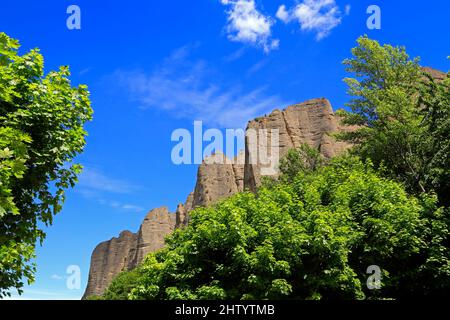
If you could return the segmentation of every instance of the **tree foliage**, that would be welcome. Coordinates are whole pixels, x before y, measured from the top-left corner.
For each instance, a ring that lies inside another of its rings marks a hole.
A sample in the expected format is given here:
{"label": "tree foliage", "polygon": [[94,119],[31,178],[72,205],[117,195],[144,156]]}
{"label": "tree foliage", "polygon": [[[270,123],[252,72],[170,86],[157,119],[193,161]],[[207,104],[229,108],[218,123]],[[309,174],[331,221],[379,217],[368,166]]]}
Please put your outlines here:
{"label": "tree foliage", "polygon": [[15,287],[20,290],[24,281],[33,282],[35,267],[32,261],[35,255],[36,241],[43,241],[45,234],[38,226],[39,222],[50,226],[54,215],[60,211],[64,198],[64,190],[75,185],[77,175],[82,167],[77,164],[68,165],[76,155],[83,151],[86,133],[83,126],[92,116],[87,86],[72,87],[69,78],[70,74],[67,67],[62,67],[57,71],[53,71],[44,76],[44,59],[37,48],[19,56],[19,42],[0,32],[0,296],[8,294],[7,288]]}
{"label": "tree foliage", "polygon": [[325,163],[325,159],[323,157],[317,149],[312,147],[307,144],[303,144],[297,149],[290,149],[285,157],[282,157],[280,160],[279,169],[282,174],[281,178],[288,182],[293,181],[299,172],[314,171]]}
{"label": "tree foliage", "polygon": [[[299,172],[289,181],[281,177],[279,183],[263,187],[255,194],[246,192],[237,194],[209,208],[199,208],[193,211],[189,226],[176,232],[167,239],[167,247],[148,256],[140,268],[142,276],[129,295],[131,299],[340,299],[395,298],[421,294],[438,294],[449,287],[448,249],[442,247],[442,239],[448,231],[443,223],[439,226],[430,226],[429,219],[442,223],[443,211],[436,206],[436,197],[424,195],[418,198],[409,196],[401,184],[378,176],[370,162],[364,163],[352,156],[332,160],[328,166]],[[377,264],[382,270],[382,290],[371,291],[366,287],[367,267]],[[414,280],[420,275],[428,281],[425,288]],[[426,252],[432,247],[436,254],[431,258]]]}
{"label": "tree foliage", "polygon": [[[104,295],[103,294],[103,299],[108,300],[127,300],[130,293],[131,293],[132,289],[136,287],[141,279],[142,275],[140,268],[138,268],[128,271],[123,271],[117,276],[116,276],[108,287]],[[90,298],[92,301],[93,297]]]}
{"label": "tree foliage", "polygon": [[[245,192],[239,193],[208,208],[197,208],[191,214],[190,225],[168,237],[167,247],[148,256],[142,265],[135,285],[127,295],[132,299],[368,299],[424,297],[447,297],[450,289],[449,201],[450,165],[450,80],[448,76],[442,81],[434,79],[420,68],[419,59],[410,59],[404,48],[380,44],[361,36],[351,58],[343,62],[356,77],[346,79],[352,99],[349,105],[353,112],[341,112],[345,124],[357,125],[357,129],[341,134],[339,138],[352,142],[354,146],[349,155],[333,159],[326,164],[317,151],[305,145],[297,150],[291,150],[280,162],[281,176],[275,180],[267,180],[256,194]],[[382,269],[381,290],[370,290],[366,284],[368,267],[374,265]]]}
{"label": "tree foliage", "polygon": [[382,46],[378,42],[362,36],[357,42],[358,46],[352,50],[353,57],[344,61],[348,71],[354,73],[355,77],[344,79],[349,87],[348,92],[353,98],[348,105],[353,112],[340,112],[344,117],[344,123],[361,126],[358,130],[342,135],[340,137],[355,143],[354,152],[364,159],[370,159],[378,169],[383,167],[385,174],[404,183],[408,190],[416,194],[424,192],[437,192],[441,204],[448,206],[450,202],[450,85],[449,76],[443,81],[436,81],[420,67],[418,58],[410,59],[404,47]]}
{"label": "tree foliage", "polygon": [[442,205],[450,207],[450,77],[448,73],[443,82],[438,82],[429,75],[425,75],[427,79],[421,88],[419,102],[420,106],[419,110],[421,118],[421,126],[425,129],[425,133],[419,137],[421,156],[425,167],[423,175],[424,185],[438,194]]}

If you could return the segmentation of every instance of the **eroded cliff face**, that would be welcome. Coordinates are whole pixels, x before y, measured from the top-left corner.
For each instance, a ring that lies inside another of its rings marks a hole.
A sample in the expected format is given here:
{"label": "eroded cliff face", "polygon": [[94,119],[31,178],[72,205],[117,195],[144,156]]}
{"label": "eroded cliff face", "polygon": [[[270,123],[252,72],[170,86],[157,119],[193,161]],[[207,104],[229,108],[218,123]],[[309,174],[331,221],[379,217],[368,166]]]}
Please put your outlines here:
{"label": "eroded cliff face", "polygon": [[94,250],[91,257],[90,271],[88,280],[88,284],[83,298],[93,295],[101,295],[116,275],[122,271],[127,269],[129,264],[128,258],[131,250],[135,250],[137,246],[137,235],[129,231],[123,231],[118,238],[112,238],[111,240],[100,243]]}
{"label": "eroded cliff face", "polygon": [[259,160],[256,164],[248,159],[255,159],[259,157],[258,153],[261,148],[261,130],[266,130],[269,134],[267,138],[267,150],[270,151],[271,143],[271,130],[277,130],[279,135],[278,144],[278,149],[279,158],[285,156],[290,149],[300,147],[304,142],[315,148],[326,158],[330,158],[344,151],[350,146],[348,143],[336,141],[333,137],[334,133],[351,130],[351,127],[345,127],[340,124],[340,119],[334,114],[330,102],[326,99],[322,98],[310,100],[299,104],[290,106],[284,110],[275,110],[267,116],[250,121],[246,130],[252,129],[258,133],[258,139],[251,139],[249,134],[246,138],[246,161],[244,173],[244,187],[254,192],[259,184],[260,186],[262,173],[261,169],[268,166],[261,165]]}
{"label": "eroded cliff face", "polygon": [[156,251],[160,249],[164,246],[164,238],[174,230],[176,223],[176,214],[171,214],[167,207],[161,207],[150,211],[144,219],[138,232],[136,246],[130,250],[128,257],[128,262],[127,269],[131,269],[137,266],[145,257],[148,253]]}
{"label": "eroded cliff face", "polygon": [[226,198],[236,193],[244,190],[244,154],[242,151],[235,159],[231,160],[221,153],[215,154],[205,159],[198,169],[196,186],[193,195],[193,207],[208,206],[221,199]]}
{"label": "eroded cliff face", "polygon": [[[96,247],[92,255],[88,285],[84,297],[103,294],[105,290],[115,276],[122,271],[132,269],[142,262],[147,254],[163,247],[165,237],[175,229],[185,226],[189,221],[189,212],[195,207],[211,205],[218,201],[245,189],[255,191],[261,180],[261,165],[248,161],[259,148],[253,148],[252,143],[261,144],[261,140],[253,141],[246,140],[245,152],[242,152],[232,161],[221,154],[214,155],[205,160],[199,167],[194,191],[188,197],[185,204],[179,204],[175,213],[169,213],[168,209],[164,207],[150,211],[143,221],[139,231],[135,234],[128,231],[121,233],[120,237],[102,243]],[[303,143],[307,143],[312,146],[318,148],[325,157],[329,158],[346,150],[350,146],[345,143],[335,141],[331,134],[345,130],[351,130],[351,128],[343,128],[339,123],[339,119],[334,115],[330,102],[325,99],[315,99],[288,107],[284,110],[275,110],[269,115],[250,121],[246,130],[277,129],[279,133],[279,142],[278,151],[280,158],[286,154],[290,148],[298,147]]]}

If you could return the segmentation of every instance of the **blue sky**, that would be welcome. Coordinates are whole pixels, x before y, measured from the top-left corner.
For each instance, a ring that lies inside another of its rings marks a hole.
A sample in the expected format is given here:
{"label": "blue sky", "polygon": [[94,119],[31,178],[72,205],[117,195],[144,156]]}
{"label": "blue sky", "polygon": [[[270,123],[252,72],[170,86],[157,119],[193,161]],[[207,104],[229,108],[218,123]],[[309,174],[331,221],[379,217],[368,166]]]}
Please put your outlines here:
{"label": "blue sky", "polygon": [[[0,9],[0,30],[21,41],[22,52],[38,46],[45,58],[46,72],[63,65],[70,65],[74,84],[88,84],[93,104],[95,120],[86,126],[89,134],[86,150],[78,159],[86,168],[77,187],[69,191],[63,211],[55,218],[54,225],[47,229],[47,239],[37,253],[38,272],[36,282],[25,289],[24,299],[79,299],[83,293],[87,281],[91,251],[98,243],[118,235],[124,228],[135,232],[148,210],[166,204],[172,211],[194,189],[197,166],[193,165],[175,166],[171,160],[171,133],[178,128],[193,129],[193,120],[203,120],[204,126],[222,129],[244,127],[247,120],[293,103],[319,97],[328,97],[335,109],[342,107],[348,99],[342,79],[347,76],[341,62],[348,57],[357,37],[366,34],[382,42],[405,46],[412,56],[421,56],[422,64],[446,71],[450,69],[449,17],[450,2],[446,0],[423,1],[339,0],[260,0],[131,1],[127,2],[74,0],[70,1],[7,1]],[[368,30],[366,9],[371,3],[381,6],[382,30]],[[80,265],[82,280],[80,291],[66,288],[66,270],[69,265]],[[69,30],[66,26],[67,6],[77,4],[81,10],[81,30]]]}

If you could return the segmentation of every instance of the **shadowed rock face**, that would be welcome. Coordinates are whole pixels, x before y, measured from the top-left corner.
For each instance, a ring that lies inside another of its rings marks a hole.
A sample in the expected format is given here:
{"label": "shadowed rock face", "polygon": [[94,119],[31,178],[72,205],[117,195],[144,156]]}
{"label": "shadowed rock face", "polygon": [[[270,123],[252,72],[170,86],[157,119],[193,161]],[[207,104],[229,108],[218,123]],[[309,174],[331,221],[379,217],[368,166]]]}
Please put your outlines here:
{"label": "shadowed rock face", "polygon": [[93,295],[101,295],[116,275],[122,271],[127,269],[129,264],[128,258],[129,252],[137,247],[137,235],[129,231],[125,231],[120,234],[119,238],[112,238],[111,240],[100,243],[94,250],[92,254],[88,284],[83,298]]}
{"label": "shadowed rock face", "polygon": [[166,236],[173,232],[174,229],[182,227],[186,225],[188,221],[188,212],[192,210],[194,194],[192,192],[188,197],[184,205],[180,204],[177,209],[176,213],[170,213],[167,207],[163,207],[151,210],[146,216],[143,221],[138,232],[134,233],[127,231],[122,232],[118,238],[113,238],[98,245],[94,250],[92,254],[88,284],[82,299],[92,296],[102,295],[111,282],[120,272],[133,269],[140,264],[148,253],[156,251],[160,249],[164,246],[164,240]]}
{"label": "shadowed rock face", "polygon": [[[222,154],[216,154],[203,161],[198,170],[195,191],[188,196],[185,205],[179,204],[175,214],[170,213],[166,207],[153,210],[145,217],[138,233],[123,232],[118,239],[114,238],[97,246],[92,255],[89,279],[88,284],[84,297],[103,294],[105,290],[115,276],[122,271],[132,269],[142,262],[146,254],[164,247],[164,238],[176,228],[184,227],[189,221],[189,213],[194,207],[207,206],[241,191],[245,188],[254,191],[260,183],[261,176],[260,165],[247,163],[252,151],[246,140],[246,150],[231,161]],[[329,158],[347,149],[349,145],[345,143],[335,141],[330,134],[344,130],[339,124],[339,120],[334,114],[328,99],[315,99],[291,106],[282,111],[276,110],[269,115],[249,122],[247,129],[279,129],[279,153],[280,157],[284,156],[290,148],[298,147],[304,142],[319,149],[324,156]]]}
{"label": "shadowed rock face", "polygon": [[173,232],[177,222],[178,214],[170,214],[167,207],[161,207],[150,211],[144,219],[137,234],[129,231],[125,231],[120,234],[119,238],[114,238],[100,244],[95,248],[91,258],[91,264],[88,285],[84,294],[83,298],[93,295],[102,295],[115,276],[117,276],[120,272],[133,269],[143,260],[148,253],[161,249],[164,245],[164,238],[169,234]]}

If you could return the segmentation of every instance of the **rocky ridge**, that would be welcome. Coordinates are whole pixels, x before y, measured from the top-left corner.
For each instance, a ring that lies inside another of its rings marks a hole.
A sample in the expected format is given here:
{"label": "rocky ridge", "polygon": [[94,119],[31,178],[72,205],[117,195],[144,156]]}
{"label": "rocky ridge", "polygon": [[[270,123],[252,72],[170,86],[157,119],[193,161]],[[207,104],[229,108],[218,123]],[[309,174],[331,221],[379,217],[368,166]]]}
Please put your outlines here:
{"label": "rocky ridge", "polygon": [[[179,204],[175,213],[170,213],[166,207],[151,210],[145,218],[138,232],[134,233],[127,231],[122,232],[119,237],[100,243],[94,250],[92,254],[88,284],[83,298],[93,295],[101,295],[117,274],[124,270],[130,270],[137,266],[147,254],[163,247],[165,237],[175,229],[185,226],[188,222],[189,213],[193,208],[210,205],[219,200],[230,196],[245,189],[255,191],[261,180],[261,172],[262,166],[249,161],[257,152],[259,145],[251,145],[261,143],[259,136],[257,141],[250,141],[246,137],[245,151],[239,154],[232,162],[221,153],[204,160],[198,169],[197,180],[194,191],[190,194],[184,204]],[[276,109],[269,115],[252,120],[248,124],[247,130],[274,129],[278,130],[279,138],[278,150],[280,157],[284,156],[289,149],[297,147],[304,143],[316,148],[326,157],[329,158],[344,151],[350,146],[346,143],[335,141],[331,134],[351,129],[340,125],[338,116],[334,114],[330,103],[326,98],[311,100],[291,106],[283,110]]]}

